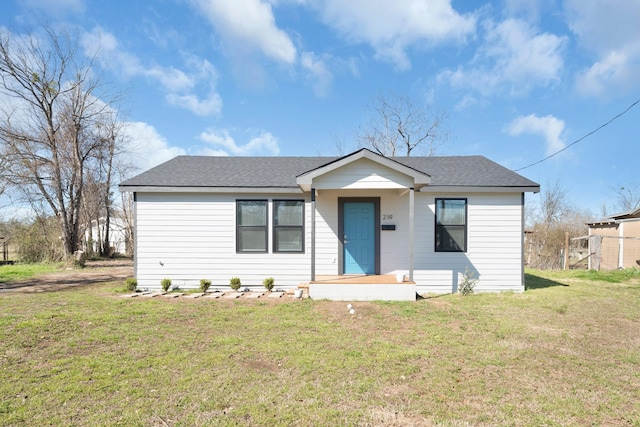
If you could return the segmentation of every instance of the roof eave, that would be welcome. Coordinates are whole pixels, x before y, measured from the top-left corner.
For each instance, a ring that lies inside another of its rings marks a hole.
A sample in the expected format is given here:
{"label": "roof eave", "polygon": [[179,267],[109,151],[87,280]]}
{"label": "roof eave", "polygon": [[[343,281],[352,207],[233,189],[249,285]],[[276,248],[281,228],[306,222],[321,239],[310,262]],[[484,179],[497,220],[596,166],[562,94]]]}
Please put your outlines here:
{"label": "roof eave", "polygon": [[272,193],[292,193],[299,194],[303,192],[298,186],[284,187],[232,187],[198,186],[160,186],[138,185],[120,185],[118,189],[122,192],[153,193]]}
{"label": "roof eave", "polygon": [[438,193],[485,193],[489,192],[496,193],[521,193],[526,192],[537,193],[541,190],[539,186],[477,186],[459,185],[461,186],[453,185],[430,185],[422,187],[421,192]]}

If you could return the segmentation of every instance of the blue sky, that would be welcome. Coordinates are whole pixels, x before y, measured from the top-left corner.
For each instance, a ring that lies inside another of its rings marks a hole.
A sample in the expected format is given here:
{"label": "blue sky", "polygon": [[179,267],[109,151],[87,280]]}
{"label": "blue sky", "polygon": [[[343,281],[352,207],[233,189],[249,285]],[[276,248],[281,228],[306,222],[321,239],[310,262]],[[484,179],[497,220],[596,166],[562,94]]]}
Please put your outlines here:
{"label": "blue sky", "polygon": [[[338,154],[336,140],[343,141],[349,151],[357,149],[354,132],[370,120],[372,99],[381,93],[408,96],[446,114],[450,138],[437,155],[483,155],[509,168],[519,169],[553,154],[620,113],[640,97],[640,0],[507,0],[500,2],[433,0],[175,0],[142,1],[42,0],[4,0],[0,5],[0,28],[20,36],[38,28],[40,22],[67,25],[78,33],[84,54],[98,53],[99,62],[108,68],[103,78],[124,94],[122,106],[130,142],[137,148],[137,163],[143,170],[179,154],[308,156]],[[640,105],[590,137],[538,165],[519,171],[544,186],[558,182],[566,189],[570,203],[599,214],[603,205],[615,211],[615,199],[611,187],[638,185]],[[527,200],[535,206],[536,196]]]}

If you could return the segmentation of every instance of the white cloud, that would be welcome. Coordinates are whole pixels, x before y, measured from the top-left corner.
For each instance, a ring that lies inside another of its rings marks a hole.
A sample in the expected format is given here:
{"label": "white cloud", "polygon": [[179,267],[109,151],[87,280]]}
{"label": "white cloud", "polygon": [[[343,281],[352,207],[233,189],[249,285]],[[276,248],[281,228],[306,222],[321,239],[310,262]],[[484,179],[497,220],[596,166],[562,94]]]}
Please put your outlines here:
{"label": "white cloud", "polygon": [[333,82],[333,76],[327,67],[325,61],[312,52],[303,52],[301,56],[301,66],[308,71],[310,77],[314,83],[314,91],[316,95],[321,97],[326,96]]}
{"label": "white cloud", "polygon": [[524,134],[531,134],[541,136],[545,138],[546,148],[546,155],[550,155],[566,147],[562,139],[562,135],[565,125],[564,121],[550,115],[542,117],[532,114],[531,115],[518,117],[505,127],[505,131],[512,136],[518,136]]}
{"label": "white cloud", "polygon": [[[99,27],[95,27],[92,31],[82,35],[81,44],[88,56],[97,55],[105,65],[112,67],[115,72],[119,72],[124,79],[139,77],[146,77],[157,81],[166,91],[165,98],[168,103],[185,109],[199,116],[206,116],[219,114],[222,108],[222,100],[216,90],[218,74],[214,66],[207,60],[191,55],[184,58],[186,71],[181,70],[173,66],[165,67],[156,64],[148,66],[143,65],[138,57],[120,48],[116,37],[111,33],[105,31]],[[206,98],[200,98],[196,93],[206,93]]]}
{"label": "white cloud", "polygon": [[636,82],[638,74],[640,74],[640,62],[631,58],[628,52],[620,51],[611,51],[599,61],[595,62],[592,66],[578,73],[576,77],[576,83],[578,91],[584,94],[591,95],[603,95],[607,93],[608,87],[612,85],[625,87],[629,87]]}
{"label": "white cloud", "polygon": [[228,155],[245,156],[266,155],[270,156],[274,155],[278,155],[280,151],[277,138],[268,132],[261,131],[259,135],[250,139],[245,145],[238,145],[226,129],[210,129],[200,134],[200,139],[205,142],[215,147],[202,150],[202,154],[213,155]]}
{"label": "white cloud", "polygon": [[166,95],[166,98],[169,104],[181,107],[194,113],[199,116],[207,116],[220,113],[222,101],[219,95],[215,92],[209,94],[207,98],[199,99],[195,94],[179,95],[171,93]]}
{"label": "white cloud", "polygon": [[183,71],[175,68],[172,66],[168,67],[152,66],[152,67],[145,69],[138,67],[138,73],[156,79],[163,87],[172,92],[179,92],[191,89],[195,83],[193,77],[188,75]]}
{"label": "white cloud", "polygon": [[256,50],[268,57],[283,63],[292,64],[296,61],[297,51],[291,39],[284,31],[277,27],[273,13],[271,4],[258,0],[191,0],[191,2],[208,20],[225,41],[230,55],[246,54]]}
{"label": "white cloud", "polygon": [[485,37],[483,43],[476,56],[467,66],[462,66],[453,71],[446,71],[437,78],[441,81],[446,81],[456,88],[468,88],[487,96],[506,90],[512,95],[516,96],[525,94],[535,87],[545,87],[559,81],[563,66],[563,50],[567,39],[550,33],[540,33],[524,21],[516,19],[508,19],[496,25],[490,22],[485,24]]}
{"label": "white cloud", "polygon": [[[222,108],[222,99],[215,89],[217,81],[217,72],[215,68],[208,60],[192,56],[187,58],[186,64],[191,73],[188,76],[180,70],[176,77],[182,77],[166,83],[166,87],[170,87],[175,86],[171,93],[167,94],[166,98],[169,103],[186,109],[200,116],[207,116],[215,114],[219,114]],[[206,97],[200,98],[194,94],[195,91],[207,93]],[[199,86],[198,82],[203,82]]]}
{"label": "white cloud", "polygon": [[624,0],[592,0],[588,2],[573,0],[568,0],[566,6],[569,27],[577,37],[580,44],[584,49],[597,55],[597,59],[594,63],[578,72],[576,79],[576,86],[578,91],[587,95],[602,95],[608,93],[610,88],[626,90],[639,85],[638,76],[640,72],[640,2]]}
{"label": "white cloud", "polygon": [[398,69],[408,69],[411,65],[406,50],[411,47],[420,47],[438,44],[451,40],[460,42],[474,33],[476,20],[474,16],[469,15],[463,16],[452,8],[450,0],[417,1],[413,0],[324,0],[317,4],[325,24],[337,30],[354,43],[366,43],[373,47],[377,58],[394,63]]}
{"label": "white cloud", "polygon": [[184,155],[185,151],[182,148],[170,146],[164,137],[158,133],[154,127],[144,122],[126,122],[124,125],[124,139],[126,146],[126,151],[128,159],[139,171],[143,171],[158,165],[179,155]]}

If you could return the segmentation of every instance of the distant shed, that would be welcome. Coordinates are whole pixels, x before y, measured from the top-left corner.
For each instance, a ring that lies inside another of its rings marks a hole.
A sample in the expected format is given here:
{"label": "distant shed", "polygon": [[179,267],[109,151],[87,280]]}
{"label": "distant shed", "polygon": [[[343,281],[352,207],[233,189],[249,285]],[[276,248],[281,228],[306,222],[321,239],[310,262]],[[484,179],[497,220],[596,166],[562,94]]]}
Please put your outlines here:
{"label": "distant shed", "polygon": [[589,259],[589,269],[608,270],[622,268],[640,267],[640,208],[629,211],[613,215],[588,224],[590,236],[599,237],[589,239],[590,253],[598,255]]}

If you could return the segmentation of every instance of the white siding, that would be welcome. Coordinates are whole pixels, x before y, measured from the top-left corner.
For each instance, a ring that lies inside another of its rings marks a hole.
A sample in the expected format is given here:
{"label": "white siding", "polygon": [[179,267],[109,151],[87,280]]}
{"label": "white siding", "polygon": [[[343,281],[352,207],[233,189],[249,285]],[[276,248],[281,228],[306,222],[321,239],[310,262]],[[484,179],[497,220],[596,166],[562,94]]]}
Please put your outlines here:
{"label": "white siding", "polygon": [[[476,286],[476,291],[523,291],[522,274],[522,210],[520,193],[479,194],[466,195],[456,194],[435,195],[416,192],[415,199],[414,280],[420,293],[449,293],[457,291],[457,287],[466,268],[480,280]],[[381,259],[381,274],[409,273],[409,197],[407,192],[394,190],[362,191],[321,191],[317,199],[316,233],[316,272],[320,275],[338,274],[338,197],[381,197],[380,211],[382,224],[394,224],[397,230],[380,232]],[[468,207],[467,226],[467,253],[453,253],[435,252],[434,243],[435,217],[435,198],[467,198]]]}
{"label": "white siding", "polygon": [[368,159],[361,159],[314,179],[312,187],[319,190],[326,189],[369,189],[373,188],[382,189],[395,189],[406,188],[412,185],[412,181],[410,177],[372,161]]}
{"label": "white siding", "polygon": [[212,279],[212,288],[227,288],[230,277],[237,276],[242,280],[242,286],[261,287],[263,278],[274,277],[276,288],[297,286],[300,282],[310,280],[310,223],[311,207],[307,197],[305,205],[305,254],[290,254],[272,253],[272,199],[304,199],[299,196],[286,197],[282,195],[244,194],[236,199],[254,199],[269,200],[268,219],[269,252],[262,254],[236,254],[235,240],[236,197],[231,195],[195,194],[166,194],[138,193],[136,205],[136,275],[140,288],[159,288],[161,279],[166,277],[172,279],[173,284],[185,288],[198,288],[200,279]]}
{"label": "white siding", "polygon": [[338,232],[338,192],[330,191],[321,191],[316,198],[316,274],[319,275],[335,275],[339,274],[338,269],[339,247]]}
{"label": "white siding", "polygon": [[[310,279],[311,207],[309,196],[305,195],[305,254],[272,254],[272,199],[299,199],[303,197],[259,194],[252,195],[174,194],[137,193],[136,275],[141,288],[159,288],[161,278],[168,277],[181,287],[196,288],[202,278],[212,279],[214,288],[226,288],[232,275],[240,277],[244,286],[261,287],[263,278],[274,276],[277,288],[293,287]],[[415,196],[415,234],[414,279],[419,293],[448,293],[456,291],[461,276],[468,268],[479,280],[475,290],[482,291],[523,290],[522,275],[522,210],[521,193],[472,194],[467,196],[458,194],[438,195],[418,192]],[[408,273],[409,247],[409,196],[406,190],[320,190],[316,200],[316,275],[339,275],[338,197],[380,197],[381,223],[396,225],[396,231],[380,231],[381,257],[381,274]],[[237,254],[235,246],[235,199],[269,199],[269,252],[264,254]],[[468,201],[467,253],[439,253],[434,250],[435,197],[466,197]]]}
{"label": "white siding", "polygon": [[[448,293],[456,291],[462,275],[468,269],[479,281],[476,286],[476,291],[504,291],[508,290],[523,291],[522,272],[522,209],[520,192],[499,194],[474,194],[466,196],[459,194],[441,195],[418,194],[416,198],[416,238],[415,273],[414,278],[418,285],[418,292]],[[435,219],[435,199],[444,197],[458,198],[466,197],[468,205],[467,226],[467,253],[451,253],[435,252],[434,245]]]}

